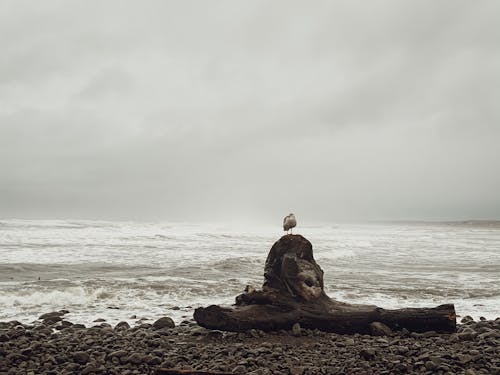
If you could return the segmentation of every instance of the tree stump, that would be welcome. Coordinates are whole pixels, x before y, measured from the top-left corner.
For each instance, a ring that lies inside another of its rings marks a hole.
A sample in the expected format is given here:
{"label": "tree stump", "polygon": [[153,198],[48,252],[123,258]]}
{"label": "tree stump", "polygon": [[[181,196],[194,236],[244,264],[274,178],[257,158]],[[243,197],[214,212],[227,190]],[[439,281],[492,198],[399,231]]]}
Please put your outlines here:
{"label": "tree stump", "polygon": [[440,332],[453,332],[457,329],[454,304],[445,304],[432,308],[409,308],[388,310],[372,305],[348,304],[329,298],[324,291],[323,272],[319,265],[315,262],[311,243],[301,235],[285,235],[273,245],[266,260],[264,272],[264,283],[261,290],[247,289],[245,293],[237,296],[235,305],[228,307],[214,305],[197,308],[194,313],[194,318],[200,326],[211,329],[239,332],[254,329],[266,331],[289,330],[295,323],[299,323],[301,327],[339,333],[370,333],[370,323],[380,322],[395,330],[405,329],[417,332],[433,331]]}

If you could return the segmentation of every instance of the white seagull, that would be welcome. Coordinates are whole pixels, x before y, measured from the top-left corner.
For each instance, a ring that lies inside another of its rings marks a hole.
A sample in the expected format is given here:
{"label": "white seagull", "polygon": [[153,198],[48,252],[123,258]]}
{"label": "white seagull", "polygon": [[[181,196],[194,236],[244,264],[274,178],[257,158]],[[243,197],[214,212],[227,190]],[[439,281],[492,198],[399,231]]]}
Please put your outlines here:
{"label": "white seagull", "polygon": [[292,213],[291,213],[285,217],[283,221],[283,230],[288,232],[289,229],[292,233],[292,228],[296,226],[297,222],[296,221],[295,215]]}

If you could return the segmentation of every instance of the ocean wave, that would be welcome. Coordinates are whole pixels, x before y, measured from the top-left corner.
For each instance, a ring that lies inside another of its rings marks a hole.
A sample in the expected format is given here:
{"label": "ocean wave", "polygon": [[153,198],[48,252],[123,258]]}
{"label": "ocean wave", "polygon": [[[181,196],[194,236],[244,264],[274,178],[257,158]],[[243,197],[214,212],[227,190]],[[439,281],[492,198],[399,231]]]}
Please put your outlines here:
{"label": "ocean wave", "polygon": [[85,306],[92,303],[93,301],[104,298],[105,293],[109,293],[102,288],[91,290],[81,287],[69,287],[62,290],[36,290],[28,289],[12,291],[0,291],[0,306],[6,307],[15,306],[23,306],[27,307],[40,306],[40,307],[47,306],[55,307],[56,306],[61,307],[77,305]]}

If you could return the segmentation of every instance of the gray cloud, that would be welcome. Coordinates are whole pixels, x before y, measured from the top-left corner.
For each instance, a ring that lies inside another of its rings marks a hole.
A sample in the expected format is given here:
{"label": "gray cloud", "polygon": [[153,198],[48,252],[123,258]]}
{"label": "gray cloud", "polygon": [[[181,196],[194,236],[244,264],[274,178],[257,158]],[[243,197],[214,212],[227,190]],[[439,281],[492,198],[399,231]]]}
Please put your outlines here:
{"label": "gray cloud", "polygon": [[215,219],[280,217],[292,209],[307,220],[374,219],[437,219],[500,218],[500,158],[500,117],[497,103],[500,84],[499,7],[495,1],[468,1],[280,2],[189,1],[109,2],[35,2],[5,1],[0,12],[0,158],[0,213],[6,217],[77,217],[163,219]]}

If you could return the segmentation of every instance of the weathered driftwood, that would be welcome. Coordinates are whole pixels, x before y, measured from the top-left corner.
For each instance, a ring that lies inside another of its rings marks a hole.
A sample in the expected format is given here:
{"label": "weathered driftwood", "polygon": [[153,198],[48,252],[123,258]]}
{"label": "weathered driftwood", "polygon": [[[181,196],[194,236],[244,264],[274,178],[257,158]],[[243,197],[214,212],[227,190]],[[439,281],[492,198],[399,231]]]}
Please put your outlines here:
{"label": "weathered driftwood", "polygon": [[371,305],[348,304],[331,299],[325,294],[323,282],[323,271],[314,259],[311,243],[300,235],[285,235],[272,246],[265,265],[264,284],[261,291],[250,289],[236,297],[236,303],[232,308],[213,305],[195,310],[194,317],[198,324],[206,328],[228,331],[245,331],[251,329],[270,331],[291,328],[295,323],[299,323],[301,327],[339,333],[368,333],[372,322],[382,322],[394,330],[405,328],[411,331],[420,332],[433,330],[439,332],[453,332],[456,328],[456,318],[453,304],[440,305],[434,308],[409,308],[390,310]]}

